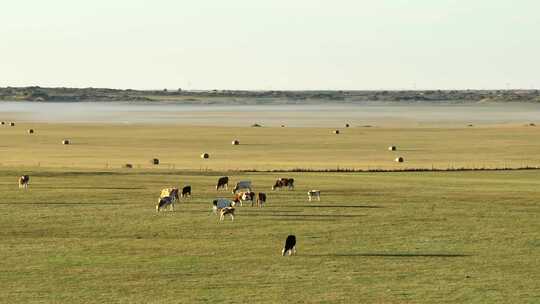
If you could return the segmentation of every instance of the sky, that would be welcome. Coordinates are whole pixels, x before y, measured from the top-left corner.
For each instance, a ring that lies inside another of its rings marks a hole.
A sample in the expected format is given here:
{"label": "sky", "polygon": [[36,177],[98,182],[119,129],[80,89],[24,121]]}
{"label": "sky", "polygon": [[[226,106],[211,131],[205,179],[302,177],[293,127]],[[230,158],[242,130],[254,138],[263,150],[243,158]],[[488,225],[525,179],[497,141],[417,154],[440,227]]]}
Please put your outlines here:
{"label": "sky", "polygon": [[402,89],[504,89],[509,88],[540,89],[540,1],[536,0],[243,0],[94,0],[90,1],[74,0],[5,0],[0,11],[0,86],[105,87],[127,89],[164,89],[329,90]]}

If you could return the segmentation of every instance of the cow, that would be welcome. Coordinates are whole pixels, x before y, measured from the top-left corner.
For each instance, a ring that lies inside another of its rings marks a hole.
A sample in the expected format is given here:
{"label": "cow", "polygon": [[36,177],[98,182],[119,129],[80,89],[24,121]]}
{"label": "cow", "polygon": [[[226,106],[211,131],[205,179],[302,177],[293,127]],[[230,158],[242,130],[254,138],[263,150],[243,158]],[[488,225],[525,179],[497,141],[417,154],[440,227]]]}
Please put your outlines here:
{"label": "cow", "polygon": [[239,182],[238,182],[232,191],[233,195],[234,194],[239,190],[248,190],[250,193],[252,190],[252,182],[250,181],[241,181]]}
{"label": "cow", "polygon": [[282,256],[285,256],[287,253],[290,257],[290,255],[295,255],[296,253],[296,239],[295,235],[289,235],[286,239],[285,245],[283,249],[282,250]]}
{"label": "cow", "polygon": [[242,197],[243,193],[237,193],[236,195],[235,193],[232,199],[232,203],[234,207],[235,206],[239,204],[240,204],[241,207],[242,205]]}
{"label": "cow", "polygon": [[253,192],[239,192],[234,195],[233,200],[234,205],[240,204],[241,207],[243,202],[244,201],[251,201],[253,206],[254,201],[255,197],[255,193]]}
{"label": "cow", "polygon": [[184,198],[189,196],[190,198],[192,194],[192,189],[190,185],[187,185],[182,188],[182,190],[181,197]]}
{"label": "cow", "polygon": [[259,192],[257,198],[257,207],[263,207],[263,203],[264,204],[266,203],[266,199],[267,197],[265,193]]}
{"label": "cow", "polygon": [[234,216],[235,208],[233,207],[226,207],[220,210],[220,222],[224,220],[225,215],[229,214],[231,217],[231,221],[234,221]]}
{"label": "cow", "polygon": [[165,197],[159,198],[156,207],[156,212],[158,212],[162,209],[166,209],[167,206],[171,206],[172,211],[174,211],[174,199],[171,197],[167,196]]}
{"label": "cow", "polygon": [[216,186],[216,191],[222,188],[226,188],[224,189],[228,190],[228,186],[229,178],[227,177],[220,177]]}
{"label": "cow", "polygon": [[292,178],[281,178],[277,180],[276,181],[273,187],[272,185],[272,190],[274,190],[277,188],[288,187],[289,190],[294,190],[294,179]]}
{"label": "cow", "polygon": [[27,189],[28,187],[30,178],[29,175],[23,175],[19,178],[18,183],[19,181],[19,188],[22,188]]}
{"label": "cow", "polygon": [[174,205],[178,200],[179,202],[178,188],[165,188],[167,189],[162,189],[160,196],[160,197],[156,206],[156,212],[158,212],[162,209],[164,209],[168,206],[171,206],[171,210],[174,211]]}
{"label": "cow", "polygon": [[308,197],[309,201],[312,201],[312,199],[317,198],[318,201],[320,201],[320,190],[312,190],[308,191]]}
{"label": "cow", "polygon": [[233,202],[230,201],[230,200],[222,198],[218,198],[218,199],[213,200],[213,205],[212,209],[214,214],[218,214],[218,210],[219,211],[224,208],[233,206]]}

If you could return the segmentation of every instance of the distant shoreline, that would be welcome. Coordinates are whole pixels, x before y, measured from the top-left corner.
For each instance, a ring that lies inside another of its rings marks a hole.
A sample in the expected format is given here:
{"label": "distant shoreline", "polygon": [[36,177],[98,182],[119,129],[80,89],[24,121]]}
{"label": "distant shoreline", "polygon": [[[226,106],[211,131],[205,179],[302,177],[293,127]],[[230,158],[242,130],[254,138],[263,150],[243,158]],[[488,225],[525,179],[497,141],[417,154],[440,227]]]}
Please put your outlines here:
{"label": "distant shoreline", "polygon": [[0,101],[60,102],[114,102],[167,103],[197,105],[209,105],[216,104],[220,105],[235,104],[241,105],[290,104],[360,104],[376,102],[465,104],[470,103],[514,102],[531,103],[540,103],[540,90],[389,90],[329,91],[325,90],[317,91],[255,91],[233,90],[155,90],[126,90],[99,88],[49,88],[34,86],[32,87],[0,87]]}

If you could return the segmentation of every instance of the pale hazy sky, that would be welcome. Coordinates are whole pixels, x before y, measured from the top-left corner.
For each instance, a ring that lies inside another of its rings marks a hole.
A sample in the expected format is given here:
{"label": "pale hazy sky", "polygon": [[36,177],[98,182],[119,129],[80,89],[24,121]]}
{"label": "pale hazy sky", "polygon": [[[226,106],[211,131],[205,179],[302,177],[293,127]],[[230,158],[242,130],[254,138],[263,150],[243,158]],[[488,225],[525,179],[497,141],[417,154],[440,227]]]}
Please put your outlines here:
{"label": "pale hazy sky", "polygon": [[288,0],[91,0],[4,0],[0,9],[0,86],[31,86],[105,87],[145,89],[177,88],[198,89],[397,89],[474,88],[540,88],[540,1],[535,0]]}

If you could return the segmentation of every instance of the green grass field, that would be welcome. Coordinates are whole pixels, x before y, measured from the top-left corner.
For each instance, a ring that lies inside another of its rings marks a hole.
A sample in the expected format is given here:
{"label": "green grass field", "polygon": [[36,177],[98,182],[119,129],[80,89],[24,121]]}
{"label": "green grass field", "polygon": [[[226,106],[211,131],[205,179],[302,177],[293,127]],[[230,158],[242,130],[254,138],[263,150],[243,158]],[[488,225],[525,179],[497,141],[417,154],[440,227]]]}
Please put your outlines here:
{"label": "green grass field", "polygon": [[[169,126],[48,125],[34,125],[36,135],[25,134],[30,125],[1,129],[0,208],[0,303],[540,303],[540,171],[417,172],[413,173],[254,173],[218,172],[223,168],[321,168],[379,166],[427,166],[450,163],[456,166],[484,162],[486,166],[498,166],[502,163],[536,165],[540,162],[537,128],[408,129],[348,129],[338,136],[325,129],[295,128],[217,128]],[[236,220],[219,223],[217,216],[210,213],[212,198],[231,196],[230,192],[214,190],[217,177],[228,174],[233,181],[252,179],[256,190],[268,193],[268,204],[264,208],[238,207]],[[193,199],[181,201],[176,212],[155,213],[155,204],[161,187],[193,185]],[[281,248],[288,233],[297,235],[298,256],[281,258]],[[296,191],[270,191],[274,180],[283,176],[296,178]],[[30,189],[18,190],[17,177],[24,173],[31,174]],[[306,191],[320,188],[322,201],[308,203]],[[149,169],[148,160],[158,156],[165,165]],[[410,161],[400,165],[391,162],[397,152]],[[142,168],[130,170],[118,168],[127,161]],[[198,157],[203,150],[212,154],[206,163]],[[61,146],[61,138],[72,138],[74,145]],[[388,144],[396,144],[401,151],[387,152]],[[229,141],[239,137],[241,145],[233,148]],[[167,163],[175,164],[176,170],[167,169]],[[203,166],[214,171],[200,171]]]}

